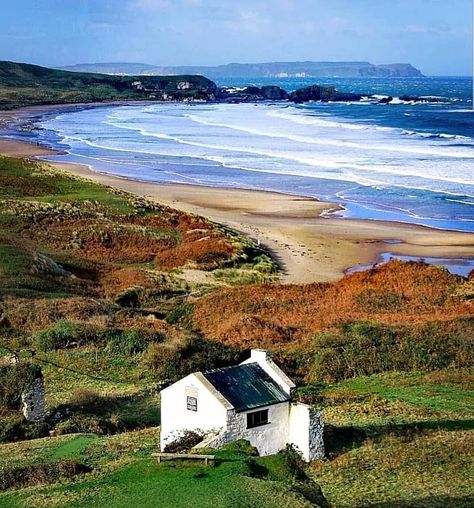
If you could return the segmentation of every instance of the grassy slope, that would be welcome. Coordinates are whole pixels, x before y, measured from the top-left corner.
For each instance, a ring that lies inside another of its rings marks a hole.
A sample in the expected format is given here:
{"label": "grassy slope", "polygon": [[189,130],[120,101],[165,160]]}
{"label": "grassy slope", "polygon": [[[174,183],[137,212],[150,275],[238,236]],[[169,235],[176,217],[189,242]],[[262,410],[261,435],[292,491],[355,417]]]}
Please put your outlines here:
{"label": "grassy slope", "polygon": [[[166,269],[179,268],[194,260],[194,268],[220,267],[220,263],[251,247],[251,243],[216,227],[203,219],[147,202],[132,195],[73,178],[38,163],[0,157],[0,247],[3,251],[0,292],[6,295],[8,283],[12,289],[29,286],[21,281],[21,274],[31,282],[31,251],[39,251],[57,260],[66,262],[72,271],[76,268],[78,278],[83,274],[88,281],[120,269],[142,273],[143,277],[150,274],[150,269],[164,265]],[[110,277],[101,284],[93,286],[88,294],[105,293],[113,281]],[[82,294],[78,280],[75,288],[68,288],[72,293]],[[60,285],[60,281],[51,279],[48,283]],[[51,288],[45,287],[45,291],[51,296]],[[119,274],[123,280],[124,271]],[[133,286],[133,280],[126,282]],[[246,260],[243,256],[239,264]]]}
{"label": "grassy slope", "polygon": [[[469,507],[474,492],[472,482],[474,458],[474,413],[472,403],[473,373],[465,372],[454,375],[450,370],[431,374],[404,375],[397,373],[360,378],[325,387],[321,396],[329,433],[326,438],[329,460],[312,464],[309,474],[322,488],[325,496],[335,507],[358,507],[375,506],[380,508],[449,506]],[[280,467],[271,457],[260,462],[269,469],[266,477],[279,481],[269,482],[247,477],[242,462],[226,462],[214,469],[204,469],[199,466],[156,466],[148,456],[157,446],[159,429],[152,429],[107,437],[60,437],[0,446],[0,461],[12,466],[74,458],[94,467],[94,472],[80,480],[56,485],[23,489],[0,494],[0,505],[5,506],[26,506],[33,498],[41,506],[125,506],[131,502],[145,506],[279,506],[306,506],[306,502],[289,491]]]}
{"label": "grassy slope", "polygon": [[[434,269],[412,265],[395,264],[384,270],[349,277],[334,286],[281,287],[269,285],[218,291],[180,282],[180,270],[159,271],[155,260],[136,260],[136,251],[118,249],[123,259],[114,257],[109,237],[100,250],[72,220],[68,227],[84,237],[82,249],[52,240],[67,238],[64,222],[46,217],[47,228],[24,212],[29,201],[51,205],[50,213],[64,218],[69,205],[88,215],[88,225],[116,226],[136,215],[147,220],[156,215],[173,220],[165,224],[166,233],[180,244],[183,238],[200,239],[182,231],[196,228],[170,209],[142,210],[131,197],[58,174],[36,164],[10,159],[0,159],[0,199],[11,199],[0,211],[0,338],[13,347],[34,348],[33,334],[63,319],[81,322],[91,321],[99,326],[160,330],[170,348],[186,340],[185,322],[171,324],[150,316],[169,313],[191,293],[211,292],[209,296],[191,299],[196,310],[192,317],[212,337],[233,342],[237,332],[266,338],[278,353],[287,348],[288,368],[293,354],[298,358],[296,371],[307,370],[312,360],[311,335],[347,318],[364,319],[370,315],[392,324],[400,322],[413,326],[436,315],[443,323],[470,314],[473,285]],[[452,368],[430,372],[394,372],[355,377],[334,384],[323,383],[302,390],[301,397],[325,410],[328,460],[311,466],[310,473],[334,506],[362,507],[435,506],[469,506],[472,487],[473,370]],[[157,447],[159,429],[152,428],[109,436],[55,437],[0,446],[0,466],[48,463],[70,457],[94,467],[94,472],[76,480],[0,493],[0,506],[120,506],[141,505],[146,506],[305,506],[309,505],[286,481],[280,465],[272,458],[261,460],[269,471],[266,480],[248,477],[241,458],[208,470],[197,465],[177,467],[154,465],[148,454]],[[122,424],[121,430],[159,425],[159,405],[155,380],[140,354],[132,355],[94,343],[75,348],[35,353],[43,362],[48,412],[71,406],[77,388],[93,389],[105,397],[79,413],[87,419],[101,418]],[[31,270],[33,252],[40,252],[77,275],[72,281],[43,270]],[[120,292],[137,285],[141,287],[141,308],[124,308],[113,301]],[[255,277],[255,265],[269,262],[255,259],[242,271],[250,277],[235,277],[234,269],[216,270],[216,279],[232,282]],[[228,240],[239,252],[249,246],[241,239],[232,237]],[[236,327],[243,312],[252,317],[244,329]],[[139,225],[156,233],[157,223]],[[210,229],[201,234],[208,236],[210,230],[222,239],[223,231]],[[105,210],[108,223],[95,222]],[[379,292],[389,284],[389,299]],[[222,316],[230,325],[222,334]],[[403,290],[403,301],[392,296]],[[7,213],[14,205],[21,213]]]}
{"label": "grassy slope", "polygon": [[380,507],[415,507],[470,506],[474,490],[471,482],[474,472],[474,406],[473,402],[474,372],[469,370],[454,371],[448,370],[431,373],[393,373],[357,378],[326,387],[319,394],[328,429],[328,452],[330,460],[311,466],[311,476],[321,487],[328,501],[339,507],[375,506]]}
{"label": "grassy slope", "polygon": [[0,450],[0,467],[7,462],[11,465],[19,465],[52,462],[62,459],[77,459],[94,468],[92,473],[72,483],[27,488],[22,490],[0,493],[0,505],[5,507],[24,507],[34,502],[36,506],[75,507],[125,507],[129,506],[158,507],[180,506],[185,507],[262,507],[266,508],[285,507],[315,507],[290,485],[287,468],[279,457],[256,459],[262,472],[260,479],[253,477],[245,461],[245,456],[231,452],[217,452],[219,460],[215,467],[205,467],[198,463],[165,463],[158,466],[149,455],[156,449],[159,432],[157,428],[145,431],[129,433],[125,435],[102,438],[87,435],[73,437],[51,438],[14,445],[4,445]]}
{"label": "grassy slope", "polygon": [[[80,347],[39,352],[34,334],[65,321],[73,326],[85,326],[102,333],[112,330],[138,332],[143,338],[150,334],[170,348],[187,340],[189,333],[154,316],[164,316],[190,292],[208,291],[212,284],[214,270],[220,274],[229,269],[216,267],[229,262],[251,278],[267,276],[254,268],[252,243],[199,218],[148,203],[131,195],[70,177],[43,164],[0,157],[0,342],[15,349],[36,349],[36,360],[42,364],[46,379],[46,404],[49,411],[68,403],[78,387],[95,390],[109,398],[103,417],[128,422],[127,427],[159,424],[157,396],[148,389],[156,382],[153,373],[145,367],[142,353],[131,354],[117,347],[92,340]],[[188,282],[180,270],[184,265],[203,272],[210,278],[207,286]],[[130,289],[141,298],[137,309],[115,300]],[[263,252],[255,250],[259,264]],[[65,277],[62,268],[68,272]]]}
{"label": "grassy slope", "polygon": [[301,395],[303,399],[317,404],[324,412],[327,433],[326,444],[329,460],[311,466],[311,476],[321,487],[328,501],[338,507],[415,507],[470,506],[474,490],[471,479],[474,473],[474,371],[470,369],[446,369],[432,372],[390,372],[369,376],[359,376],[336,383],[320,385],[313,390],[303,389]]}
{"label": "grassy slope", "polygon": [[320,484],[327,499],[333,506],[340,507],[417,508],[471,507],[474,493],[472,485],[474,456],[472,452],[474,445],[473,432],[454,432],[439,431],[413,438],[402,436],[390,435],[374,443],[370,440],[358,447],[326,463],[316,464],[312,467],[312,477]]}
{"label": "grassy slope", "polygon": [[[169,94],[177,93],[181,98],[199,96],[199,92],[205,92],[213,89],[215,85],[209,80],[201,76],[157,76],[149,77],[119,76],[85,73],[76,73],[46,68],[28,64],[0,61],[0,109],[9,109],[22,106],[41,104],[70,103],[115,100],[144,99],[148,97],[147,92],[133,88],[132,83],[138,80],[143,83],[143,87],[155,90],[160,90]],[[183,81],[190,82],[192,86],[189,90],[178,91],[177,84]]]}

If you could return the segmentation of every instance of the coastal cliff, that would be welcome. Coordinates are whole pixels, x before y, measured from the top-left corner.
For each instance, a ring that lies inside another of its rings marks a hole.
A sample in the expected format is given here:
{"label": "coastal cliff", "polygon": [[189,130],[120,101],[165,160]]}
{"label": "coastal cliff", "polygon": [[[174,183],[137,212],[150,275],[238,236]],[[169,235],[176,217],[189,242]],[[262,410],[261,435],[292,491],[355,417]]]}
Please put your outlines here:
{"label": "coastal cliff", "polygon": [[277,78],[288,77],[378,77],[382,78],[401,77],[423,77],[421,71],[409,64],[404,63],[375,65],[369,62],[324,62],[305,61],[301,62],[275,62],[250,64],[234,63],[217,66],[180,66],[160,67],[147,64],[129,63],[113,63],[79,64],[62,68],[64,70],[79,72],[96,72],[108,74],[125,75],[139,74],[150,75],[202,74],[214,79],[242,77],[254,78],[263,77]]}

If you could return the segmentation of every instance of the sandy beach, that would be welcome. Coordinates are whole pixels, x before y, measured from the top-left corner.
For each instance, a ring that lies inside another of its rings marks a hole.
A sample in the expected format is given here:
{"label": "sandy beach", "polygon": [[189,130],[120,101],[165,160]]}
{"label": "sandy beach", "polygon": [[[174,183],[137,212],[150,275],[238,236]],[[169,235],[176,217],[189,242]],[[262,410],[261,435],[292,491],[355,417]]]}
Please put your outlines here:
{"label": "sandy beach", "polygon": [[[282,283],[304,283],[330,281],[340,278],[346,269],[356,265],[376,263],[381,253],[389,251],[393,253],[421,257],[474,258],[474,234],[437,230],[425,227],[401,223],[363,220],[341,219],[321,215],[338,208],[338,205],[307,198],[270,192],[247,190],[214,188],[177,184],[157,184],[124,179],[92,171],[86,166],[61,163],[54,163],[55,166],[81,177],[148,197],[180,210],[198,214],[231,227],[253,238],[269,249],[281,264],[284,271]],[[54,152],[32,144],[0,139],[0,154],[8,156],[28,157],[45,156]],[[394,239],[400,243],[391,243]]]}

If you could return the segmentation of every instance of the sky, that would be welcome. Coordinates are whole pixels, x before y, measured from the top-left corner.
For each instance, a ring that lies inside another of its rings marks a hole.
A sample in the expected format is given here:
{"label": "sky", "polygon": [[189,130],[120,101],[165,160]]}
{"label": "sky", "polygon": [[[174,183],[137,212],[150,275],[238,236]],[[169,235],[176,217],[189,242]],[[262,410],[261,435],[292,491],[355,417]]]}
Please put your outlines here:
{"label": "sky", "polygon": [[158,65],[214,65],[237,62],[299,61],[303,60],[326,61],[356,60],[377,63],[411,63],[428,75],[470,75],[472,71],[472,0],[13,0],[4,0],[0,20],[0,60],[12,60],[48,66],[60,66],[79,63],[116,62],[137,62]]}

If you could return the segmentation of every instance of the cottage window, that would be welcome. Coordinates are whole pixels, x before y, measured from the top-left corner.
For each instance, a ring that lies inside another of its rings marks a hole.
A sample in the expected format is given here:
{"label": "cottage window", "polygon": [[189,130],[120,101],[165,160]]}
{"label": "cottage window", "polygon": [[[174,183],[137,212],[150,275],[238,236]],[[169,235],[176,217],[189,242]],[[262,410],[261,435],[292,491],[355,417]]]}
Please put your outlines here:
{"label": "cottage window", "polygon": [[268,418],[268,409],[264,410],[263,410],[250,413],[247,414],[247,428],[252,428],[268,424],[269,423]]}
{"label": "cottage window", "polygon": [[187,396],[187,410],[192,411],[197,411],[197,398],[195,397]]}

